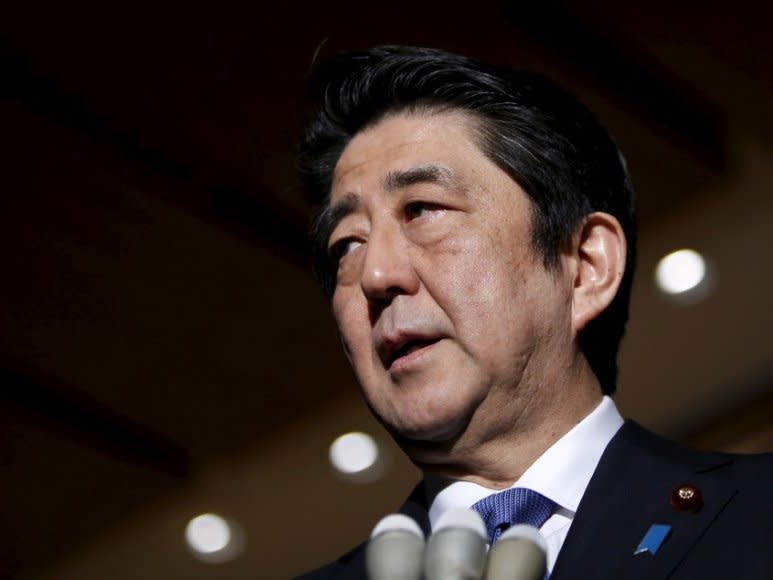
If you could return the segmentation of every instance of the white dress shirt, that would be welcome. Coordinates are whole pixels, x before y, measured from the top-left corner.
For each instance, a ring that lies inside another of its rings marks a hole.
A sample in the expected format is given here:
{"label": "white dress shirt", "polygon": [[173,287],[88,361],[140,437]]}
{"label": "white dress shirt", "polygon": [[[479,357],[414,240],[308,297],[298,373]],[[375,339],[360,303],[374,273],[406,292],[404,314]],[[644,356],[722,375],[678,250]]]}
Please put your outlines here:
{"label": "white dress shirt", "polygon": [[[557,503],[556,510],[540,529],[547,543],[547,568],[552,571],[582,497],[606,447],[615,434],[623,424],[623,420],[611,398],[604,396],[601,402],[592,412],[545,451],[512,486],[528,488],[537,492]],[[428,492],[435,497],[430,497],[429,519],[432,529],[443,512],[452,508],[469,508],[483,498],[504,490],[494,490],[469,482],[427,480]]]}

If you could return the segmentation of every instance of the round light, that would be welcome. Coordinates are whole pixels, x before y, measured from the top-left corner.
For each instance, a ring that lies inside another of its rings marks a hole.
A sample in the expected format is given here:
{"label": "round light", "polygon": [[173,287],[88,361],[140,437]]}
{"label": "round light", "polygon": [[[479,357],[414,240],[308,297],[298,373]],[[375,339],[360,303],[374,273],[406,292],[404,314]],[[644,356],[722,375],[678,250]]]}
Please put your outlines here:
{"label": "round light", "polygon": [[231,528],[225,519],[213,513],[206,513],[191,519],[186,528],[185,537],[188,544],[194,552],[205,555],[211,555],[222,551],[226,549],[231,541],[232,535]]}
{"label": "round light", "polygon": [[687,249],[682,249],[671,253],[662,258],[657,266],[655,276],[658,287],[664,292],[671,295],[679,295],[690,291],[698,287],[705,279],[707,270],[705,261],[701,255],[693,250]]}
{"label": "round light", "polygon": [[361,432],[352,432],[340,436],[331,444],[329,454],[331,463],[336,470],[345,475],[351,475],[364,472],[374,466],[378,459],[379,452],[377,444],[371,436]]}

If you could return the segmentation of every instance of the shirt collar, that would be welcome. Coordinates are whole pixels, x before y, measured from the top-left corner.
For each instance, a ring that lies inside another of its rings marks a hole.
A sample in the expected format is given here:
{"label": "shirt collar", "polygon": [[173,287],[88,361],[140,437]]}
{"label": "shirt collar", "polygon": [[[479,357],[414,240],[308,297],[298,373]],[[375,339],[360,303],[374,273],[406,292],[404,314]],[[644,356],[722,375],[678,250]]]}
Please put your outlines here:
{"label": "shirt collar", "polygon": [[[611,397],[604,396],[598,406],[580,422],[545,451],[511,487],[525,487],[538,492],[552,500],[561,507],[573,513],[577,510],[580,501],[607,445],[624,422]],[[468,508],[478,501],[501,490],[493,490],[471,482],[432,478],[427,478],[426,484],[430,501],[429,516],[431,528],[445,511],[452,508]]]}

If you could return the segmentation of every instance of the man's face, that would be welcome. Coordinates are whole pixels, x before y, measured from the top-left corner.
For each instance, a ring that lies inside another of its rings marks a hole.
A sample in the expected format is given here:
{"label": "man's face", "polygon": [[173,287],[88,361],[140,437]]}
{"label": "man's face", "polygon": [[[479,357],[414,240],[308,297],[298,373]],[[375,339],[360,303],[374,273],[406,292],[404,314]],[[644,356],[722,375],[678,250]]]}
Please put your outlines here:
{"label": "man's face", "polygon": [[571,291],[562,272],[546,271],[531,244],[531,206],[527,196],[517,184],[482,153],[475,140],[475,119],[464,112],[391,115],[356,135],[346,148],[335,169],[330,202],[334,213],[342,217],[334,227],[328,245],[333,256],[340,256],[332,307],[346,351],[370,408],[397,437],[426,442],[447,442],[465,435],[482,440],[523,420],[539,397],[541,381],[549,381],[571,344],[570,323]]}

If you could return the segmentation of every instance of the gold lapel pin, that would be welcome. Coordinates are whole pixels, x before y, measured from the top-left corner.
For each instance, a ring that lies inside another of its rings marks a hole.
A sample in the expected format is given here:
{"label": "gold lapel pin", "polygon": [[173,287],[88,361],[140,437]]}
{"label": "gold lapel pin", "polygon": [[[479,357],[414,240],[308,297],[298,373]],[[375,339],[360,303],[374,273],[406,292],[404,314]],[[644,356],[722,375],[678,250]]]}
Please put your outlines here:
{"label": "gold lapel pin", "polygon": [[703,500],[701,491],[696,486],[689,484],[684,484],[675,488],[672,492],[670,500],[671,505],[675,510],[695,513],[703,507]]}

